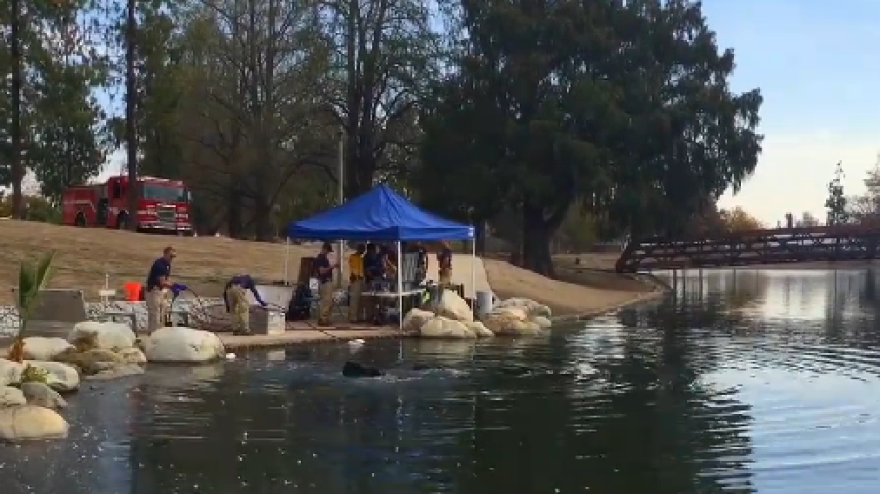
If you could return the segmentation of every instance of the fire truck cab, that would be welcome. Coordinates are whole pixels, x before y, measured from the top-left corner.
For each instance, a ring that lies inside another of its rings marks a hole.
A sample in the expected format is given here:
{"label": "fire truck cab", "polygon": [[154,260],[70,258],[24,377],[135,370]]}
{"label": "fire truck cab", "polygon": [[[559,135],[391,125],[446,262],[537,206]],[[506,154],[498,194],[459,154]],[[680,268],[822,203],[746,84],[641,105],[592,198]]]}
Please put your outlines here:
{"label": "fire truck cab", "polygon": [[64,225],[83,227],[98,227],[127,229],[132,221],[136,222],[138,231],[153,233],[166,233],[184,235],[191,235],[193,231],[189,217],[190,203],[190,194],[183,181],[144,176],[137,179],[141,190],[141,196],[138,203],[138,210],[133,213],[128,210],[129,188],[128,178],[122,175],[109,177],[106,182],[98,184],[71,186],[64,191],[62,197],[62,221]]}

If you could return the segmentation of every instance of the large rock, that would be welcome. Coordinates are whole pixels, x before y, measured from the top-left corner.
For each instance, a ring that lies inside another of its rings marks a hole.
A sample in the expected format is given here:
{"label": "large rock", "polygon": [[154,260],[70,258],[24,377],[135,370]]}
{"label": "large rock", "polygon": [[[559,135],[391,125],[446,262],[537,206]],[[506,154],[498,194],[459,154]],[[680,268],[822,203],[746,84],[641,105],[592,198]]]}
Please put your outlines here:
{"label": "large rock", "polygon": [[551,320],[546,317],[542,316],[535,316],[530,320],[539,326],[543,330],[550,329],[552,325]]}
{"label": "large rock", "polygon": [[34,440],[58,439],[67,437],[69,426],[62,416],[53,410],[38,406],[27,405],[0,409],[0,440],[11,442]]}
{"label": "large rock", "polygon": [[428,338],[468,339],[473,339],[477,337],[475,333],[469,329],[464,323],[441,316],[438,316],[431,319],[424,324],[420,331],[420,336]]}
{"label": "large rock", "polygon": [[549,307],[533,300],[525,298],[511,298],[499,302],[495,306],[496,309],[509,307],[522,308],[526,310],[530,319],[539,316],[548,318],[552,317],[552,312]]}
{"label": "large rock", "polygon": [[517,323],[524,320],[517,315],[504,311],[493,311],[493,312],[482,317],[482,321],[486,327],[496,335],[506,334],[507,329]]}
{"label": "large rock", "polygon": [[[73,367],[65,363],[57,362],[35,361],[25,361],[26,365],[45,372],[45,384],[56,391],[63,392],[71,392],[77,390],[80,384],[80,373]],[[27,369],[24,375],[28,375]]]}
{"label": "large rock", "polygon": [[52,360],[60,353],[67,351],[74,347],[68,341],[62,338],[52,337],[27,337],[23,339],[24,344],[23,351],[24,358],[30,360],[48,361]]}
{"label": "large rock", "polygon": [[132,364],[143,365],[147,363],[147,359],[145,353],[138,348],[134,347],[121,350],[122,351],[117,352],[122,359],[124,363],[128,364]]}
{"label": "large rock", "polygon": [[485,338],[494,337],[494,333],[487,328],[482,322],[478,321],[474,321],[462,323],[479,338]]}
{"label": "large rock", "polygon": [[407,333],[414,333],[419,332],[422,326],[429,320],[435,317],[435,313],[417,308],[414,308],[407,313],[402,322],[402,330]]}
{"label": "large rock", "polygon": [[184,327],[164,327],[153,332],[144,342],[147,360],[151,362],[182,363],[203,363],[218,360],[226,353],[219,337],[215,333]]}
{"label": "large rock", "polygon": [[0,389],[0,408],[14,407],[24,405],[28,402],[20,389],[10,386],[2,386]]}
{"label": "large rock", "polygon": [[489,315],[502,315],[520,321],[524,321],[529,319],[529,315],[528,310],[522,307],[514,307],[505,307],[495,308]]}
{"label": "large rock", "polygon": [[536,336],[542,334],[542,329],[538,324],[532,321],[525,321],[520,319],[516,316],[504,311],[490,313],[482,321],[488,329],[497,336]]}
{"label": "large rock", "polygon": [[24,371],[24,364],[0,358],[0,386],[6,386],[21,383],[23,371]]}
{"label": "large rock", "polygon": [[86,380],[109,380],[145,374],[144,368],[136,364],[122,364],[107,369],[86,377]]}
{"label": "large rock", "polygon": [[499,333],[504,334],[518,336],[539,336],[545,333],[538,324],[532,321],[521,321],[514,324],[507,329],[506,333]]}
{"label": "large rock", "polygon": [[111,322],[104,322],[87,321],[76,324],[68,337],[68,341],[76,346],[81,350],[96,348],[117,352],[121,350],[134,347],[136,338],[134,331],[128,325]]}
{"label": "large rock", "polygon": [[47,385],[39,382],[30,382],[21,384],[21,391],[28,404],[42,407],[55,409],[67,407],[67,403],[61,395]]}
{"label": "large rock", "polygon": [[84,351],[77,351],[76,349],[57,355],[55,361],[69,364],[77,368],[83,375],[91,375],[125,363],[124,358],[119,354],[110,350],[96,348]]}
{"label": "large rock", "polygon": [[456,321],[469,322],[474,320],[472,311],[465,300],[456,293],[450,290],[444,290],[435,309],[438,316],[441,316]]}

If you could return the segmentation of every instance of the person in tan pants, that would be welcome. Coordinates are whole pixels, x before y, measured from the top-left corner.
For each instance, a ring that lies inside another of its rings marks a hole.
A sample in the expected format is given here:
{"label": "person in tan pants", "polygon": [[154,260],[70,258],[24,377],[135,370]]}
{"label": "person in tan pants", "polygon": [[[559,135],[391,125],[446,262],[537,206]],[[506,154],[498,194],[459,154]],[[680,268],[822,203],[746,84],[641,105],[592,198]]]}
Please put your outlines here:
{"label": "person in tan pants", "polygon": [[330,326],[330,317],[333,304],[333,289],[332,282],[333,270],[338,266],[338,262],[331,263],[329,259],[329,253],[333,252],[332,244],[324,242],[320,253],[315,260],[315,267],[317,276],[319,283],[318,326]]}
{"label": "person in tan pants", "polygon": [[169,245],[163,251],[162,257],[156,259],[152,265],[147,278],[144,294],[148,314],[147,330],[149,334],[164,326],[168,318],[170,306],[169,293],[173,285],[170,278],[172,260],[176,257],[176,251]]}
{"label": "person in tan pants", "polygon": [[249,326],[250,304],[247,298],[247,292],[250,291],[258,303],[265,308],[268,305],[261,297],[257,289],[255,281],[250,275],[244,274],[239,274],[232,277],[226,285],[224,289],[224,301],[227,313],[231,315],[232,328],[234,335],[248,335],[252,334]]}
{"label": "person in tan pants", "polygon": [[438,284],[442,286],[452,285],[452,252],[448,241],[443,241],[441,245],[441,250],[437,253],[438,267],[438,278],[439,276]]}

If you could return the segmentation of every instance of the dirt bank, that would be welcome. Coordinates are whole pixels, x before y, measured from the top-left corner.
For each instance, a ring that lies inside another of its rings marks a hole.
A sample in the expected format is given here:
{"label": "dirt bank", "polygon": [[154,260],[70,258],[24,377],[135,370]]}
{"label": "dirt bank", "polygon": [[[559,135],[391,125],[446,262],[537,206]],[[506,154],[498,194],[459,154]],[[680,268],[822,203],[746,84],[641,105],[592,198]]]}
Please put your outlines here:
{"label": "dirt bank", "polygon": [[659,288],[650,283],[629,277],[613,273],[585,270],[577,271],[556,260],[558,280],[550,279],[511,265],[503,261],[486,259],[484,263],[490,284],[497,295],[502,298],[518,296],[533,299],[550,306],[556,315],[583,315],[599,313],[628,303],[646,299],[654,295]]}

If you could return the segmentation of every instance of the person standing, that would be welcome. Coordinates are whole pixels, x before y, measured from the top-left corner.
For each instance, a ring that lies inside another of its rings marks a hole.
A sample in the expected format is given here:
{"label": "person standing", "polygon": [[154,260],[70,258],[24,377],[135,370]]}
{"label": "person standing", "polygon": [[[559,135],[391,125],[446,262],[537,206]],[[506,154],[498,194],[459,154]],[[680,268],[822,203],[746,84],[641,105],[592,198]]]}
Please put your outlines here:
{"label": "person standing", "polygon": [[318,326],[330,326],[330,317],[333,304],[333,287],[332,283],[333,271],[338,266],[338,262],[330,263],[329,254],[333,252],[332,244],[325,242],[322,247],[321,251],[315,259],[315,267],[319,285],[319,303]]}
{"label": "person standing", "polygon": [[452,251],[448,241],[443,241],[441,245],[441,250],[437,253],[438,269],[439,285],[443,286],[452,284]]}
{"label": "person standing", "polygon": [[428,253],[422,242],[417,242],[415,246],[415,252],[417,255],[416,278],[415,280],[416,284],[420,284],[426,279],[429,268],[429,262]]}
{"label": "person standing", "polygon": [[373,284],[380,281],[384,275],[381,258],[377,251],[377,246],[373,243],[368,243],[363,258],[363,264],[365,280],[372,291],[374,289]]}
{"label": "person standing", "polygon": [[391,282],[396,281],[397,273],[398,272],[397,265],[396,255],[393,248],[388,244],[383,244],[380,249],[379,256],[380,256],[384,277],[384,281]]}
{"label": "person standing", "polygon": [[364,257],[366,252],[366,248],[364,244],[358,244],[356,252],[350,255],[348,260],[350,273],[349,302],[349,321],[353,323],[359,322],[363,319],[360,314],[360,307],[361,297],[363,290],[365,276],[364,275]]}
{"label": "person standing", "polygon": [[261,306],[266,307],[267,303],[262,299],[256,288],[256,284],[251,276],[246,274],[240,274],[232,277],[225,287],[224,292],[224,300],[227,313],[230,313],[232,317],[232,327],[234,335],[250,335],[249,320],[249,316],[250,304],[247,299],[247,292],[249,291],[253,294],[255,299]]}
{"label": "person standing", "polygon": [[163,251],[163,255],[154,261],[148,273],[144,294],[147,310],[147,332],[151,333],[164,326],[168,317],[169,306],[168,293],[174,289],[178,292],[186,289],[184,285],[175,285],[170,280],[172,260],[176,257],[176,251],[169,245]]}

